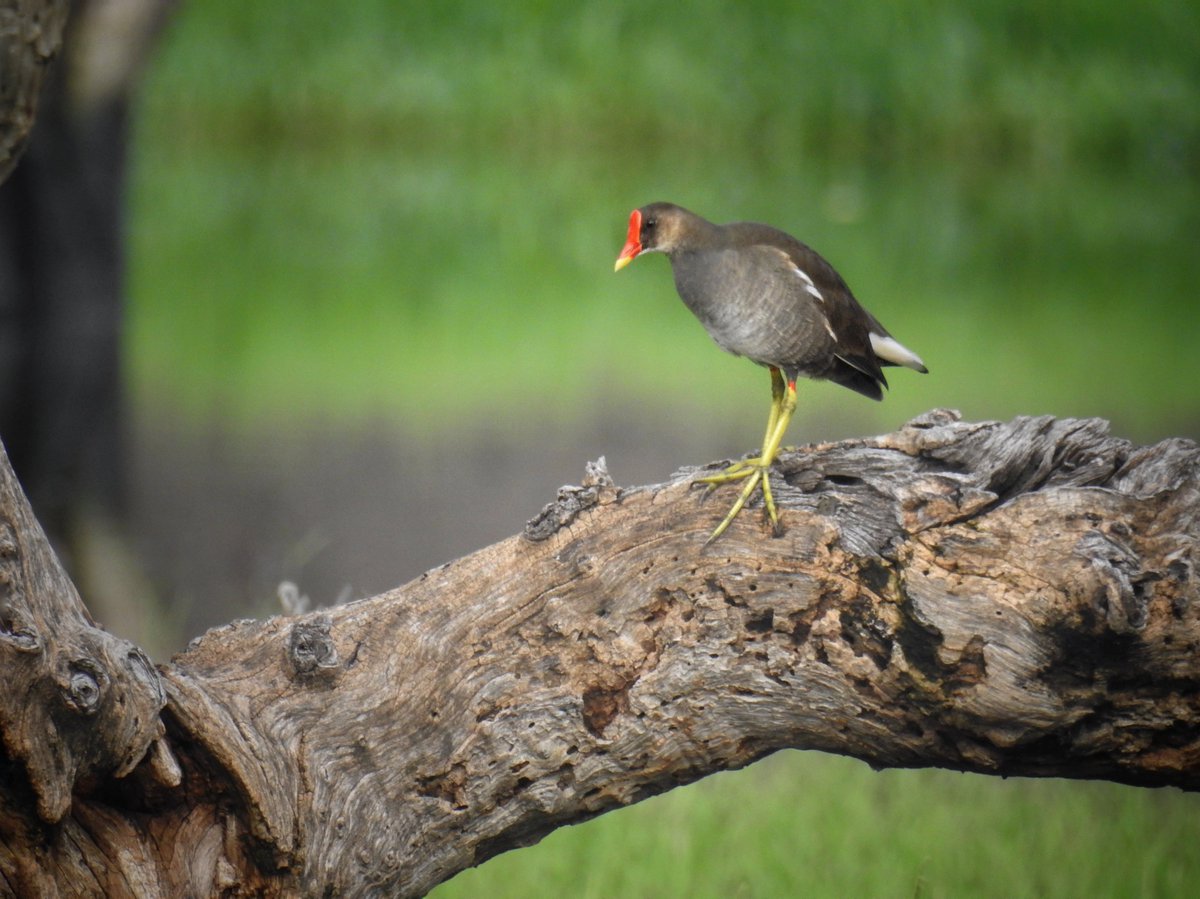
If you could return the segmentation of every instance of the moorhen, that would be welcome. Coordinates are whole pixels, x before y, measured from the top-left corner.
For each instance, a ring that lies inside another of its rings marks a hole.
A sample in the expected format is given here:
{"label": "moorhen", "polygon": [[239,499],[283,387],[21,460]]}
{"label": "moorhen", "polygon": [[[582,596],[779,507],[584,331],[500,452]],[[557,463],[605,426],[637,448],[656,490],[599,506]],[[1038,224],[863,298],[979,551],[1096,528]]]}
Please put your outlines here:
{"label": "moorhen", "polygon": [[830,380],[878,401],[887,382],[880,366],[904,366],[923,373],[928,371],[920,358],[893,338],[877,320],[860,305],[836,270],[813,249],[773,226],[749,222],[718,225],[676,205],[659,201],[631,212],[626,242],[614,264],[617,272],[643,252],[663,252],[669,258],[680,297],[722,349],[769,368],[773,398],[760,456],[733,463],[721,472],[696,480],[710,486],[746,479],[746,483],[734,505],[709,538],[708,543],[720,537],[761,483],[766,511],[776,534],[780,529],[768,475],[796,406],[796,381],[799,376]]}

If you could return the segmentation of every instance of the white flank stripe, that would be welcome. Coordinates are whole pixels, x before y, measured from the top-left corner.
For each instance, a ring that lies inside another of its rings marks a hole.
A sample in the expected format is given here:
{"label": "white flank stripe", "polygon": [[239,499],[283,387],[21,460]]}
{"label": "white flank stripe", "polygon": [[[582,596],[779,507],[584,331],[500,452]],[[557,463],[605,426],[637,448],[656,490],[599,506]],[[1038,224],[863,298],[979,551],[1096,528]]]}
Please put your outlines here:
{"label": "white flank stripe", "polygon": [[824,302],[824,298],[820,292],[815,286],[814,282],[809,275],[797,266],[792,265],[793,270],[802,278],[805,283],[805,290],[811,295],[819,301]]}
{"label": "white flank stripe", "polygon": [[869,334],[873,352],[879,357],[889,362],[919,371],[924,369],[924,364],[918,356],[891,337],[887,337],[874,333]]}

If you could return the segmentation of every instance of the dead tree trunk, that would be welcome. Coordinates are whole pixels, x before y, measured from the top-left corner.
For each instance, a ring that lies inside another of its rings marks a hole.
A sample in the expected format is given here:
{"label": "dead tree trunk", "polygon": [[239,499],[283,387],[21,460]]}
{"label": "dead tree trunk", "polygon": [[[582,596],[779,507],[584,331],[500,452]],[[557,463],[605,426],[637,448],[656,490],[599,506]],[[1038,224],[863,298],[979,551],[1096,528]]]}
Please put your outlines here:
{"label": "dead tree trunk", "polygon": [[70,5],[66,0],[6,0],[0,7],[0,184],[4,181],[15,167],[24,149],[34,122],[40,93],[49,65],[59,51]]}
{"label": "dead tree trunk", "polygon": [[0,575],[3,604],[0,662],[8,688],[0,699],[7,776],[0,783],[0,873],[9,892],[73,895],[416,895],[499,852],[534,842],[547,832],[789,746],[853,755],[876,766],[938,766],[995,774],[1109,779],[1134,784],[1200,788],[1200,584],[1195,568],[1200,530],[1200,450],[1184,439],[1140,449],[1108,436],[1105,422],[1041,418],[972,425],[936,411],[880,438],[816,446],[783,455],[776,491],[787,533],[778,540],[750,513],[710,548],[703,543],[725,504],[705,503],[686,470],[664,485],[621,490],[596,466],[519,534],[373,599],[297,617],[238,622],[208,633],[154,675],[137,650],[93,627],[48,552],[2,457]]}

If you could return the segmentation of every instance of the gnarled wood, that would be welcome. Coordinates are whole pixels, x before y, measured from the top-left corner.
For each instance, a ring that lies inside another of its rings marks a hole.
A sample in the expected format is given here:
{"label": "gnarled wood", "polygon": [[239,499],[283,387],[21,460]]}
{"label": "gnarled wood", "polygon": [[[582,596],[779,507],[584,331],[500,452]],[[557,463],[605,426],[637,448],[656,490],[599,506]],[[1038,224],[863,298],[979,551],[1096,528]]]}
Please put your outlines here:
{"label": "gnarled wood", "polygon": [[[782,456],[775,491],[787,531],[776,540],[755,514],[744,514],[718,543],[703,545],[725,504],[705,501],[685,470],[664,486],[618,489],[596,465],[581,488],[567,488],[525,532],[372,599],[296,617],[240,622],[209,632],[161,670],[167,689],[167,738],[184,767],[180,788],[142,777],[80,798],[62,824],[96,871],[121,848],[120,877],[102,885],[108,892],[170,895],[179,891],[318,895],[421,894],[456,872],[555,829],[787,746],[856,755],[876,766],[941,766],[988,773],[1103,778],[1136,784],[1200,788],[1200,592],[1195,567],[1200,526],[1200,450],[1181,439],[1142,449],[1108,436],[1105,422],[1032,418],[972,425],[938,411],[880,438],[809,447]],[[31,863],[37,875],[61,884],[72,860],[50,849]],[[20,835],[7,833],[0,866],[10,871]]]}
{"label": "gnarled wood", "polygon": [[8,0],[0,5],[0,184],[17,164],[33,126],[38,100],[48,66],[59,50],[70,4],[64,0]]}
{"label": "gnarled wood", "polygon": [[90,618],[33,517],[0,446],[0,665],[5,689],[0,694],[0,733],[7,759],[24,767],[36,801],[37,817],[48,824],[60,821],[69,809],[74,791],[97,778],[126,776],[145,757],[150,746],[164,731],[159,716],[166,697],[154,667],[139,648],[100,629]]}

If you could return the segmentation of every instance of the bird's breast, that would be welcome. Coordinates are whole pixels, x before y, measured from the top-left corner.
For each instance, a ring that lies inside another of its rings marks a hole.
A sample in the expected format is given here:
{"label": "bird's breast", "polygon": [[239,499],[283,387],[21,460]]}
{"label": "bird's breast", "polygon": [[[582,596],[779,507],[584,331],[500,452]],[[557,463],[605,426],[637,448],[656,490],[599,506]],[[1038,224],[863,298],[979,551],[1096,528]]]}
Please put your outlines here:
{"label": "bird's breast", "polygon": [[818,302],[806,291],[800,277],[779,265],[765,265],[762,259],[742,251],[726,250],[686,255],[672,261],[677,290],[682,300],[699,320],[716,343],[725,350],[763,364],[815,373],[833,355],[833,342],[824,313]]}

